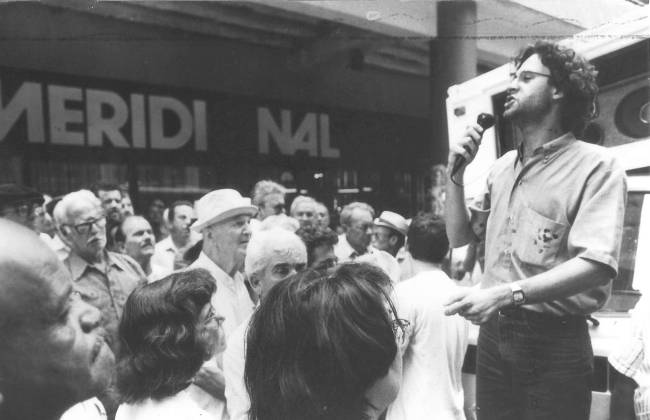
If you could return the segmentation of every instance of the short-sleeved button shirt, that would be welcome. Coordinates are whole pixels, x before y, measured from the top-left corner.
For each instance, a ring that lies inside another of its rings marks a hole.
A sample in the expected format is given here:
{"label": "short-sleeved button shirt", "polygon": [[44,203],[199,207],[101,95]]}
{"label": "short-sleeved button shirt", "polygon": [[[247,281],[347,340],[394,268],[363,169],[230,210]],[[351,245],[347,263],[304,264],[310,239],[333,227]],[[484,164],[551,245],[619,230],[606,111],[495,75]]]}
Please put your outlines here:
{"label": "short-sleeved button shirt", "polygon": [[63,264],[71,271],[75,289],[81,296],[84,301],[99,309],[102,315],[101,325],[107,332],[111,340],[111,347],[115,352],[118,341],[118,328],[124,305],[129,295],[137,286],[146,283],[146,276],[139,264],[128,256],[106,251],[104,257],[106,262],[105,271],[87,262],[72,251]]}
{"label": "short-sleeved button shirt", "polygon": [[[472,225],[479,231],[486,222],[485,271],[482,283],[483,288],[528,278],[537,275],[573,258],[578,257],[597,262],[610,268],[612,279],[617,273],[627,189],[625,172],[605,148],[580,141],[568,133],[535,150],[531,156],[522,162],[521,149],[508,152],[494,164],[487,181],[487,192],[472,210]],[[575,295],[537,304],[526,305],[527,309],[560,315],[592,313],[605,303],[611,291],[611,281],[605,285],[598,285]]]}

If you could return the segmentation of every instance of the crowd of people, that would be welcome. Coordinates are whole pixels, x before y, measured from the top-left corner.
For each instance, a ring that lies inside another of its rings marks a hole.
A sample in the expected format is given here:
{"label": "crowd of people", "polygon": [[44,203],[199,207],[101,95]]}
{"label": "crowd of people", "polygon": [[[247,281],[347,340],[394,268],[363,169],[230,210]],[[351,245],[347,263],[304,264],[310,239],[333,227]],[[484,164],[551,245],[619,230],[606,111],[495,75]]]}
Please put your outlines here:
{"label": "crowd of people", "polygon": [[[459,420],[475,416],[465,403],[461,374],[471,323],[482,324],[478,340],[477,402],[479,419],[588,419],[593,359],[584,317],[604,304],[616,272],[625,197],[625,173],[602,149],[576,140],[573,134],[583,122],[595,95],[594,68],[568,50],[551,43],[538,43],[518,57],[503,114],[524,131],[523,145],[499,159],[489,176],[485,195],[468,210],[462,186],[463,169],[453,170],[459,157],[469,164],[477,151],[483,128],[472,125],[449,153],[446,219],[422,211],[410,220],[390,210],[377,214],[368,203],[350,202],[339,211],[340,226],[332,227],[328,207],[311,197],[298,195],[287,209],[285,187],[268,179],[257,182],[249,199],[234,189],[215,189],[195,201],[153,202],[146,215],[135,212],[126,190],[104,182],[54,198],[16,184],[0,185],[0,415],[2,419],[64,420],[269,419],[424,419]],[[485,259],[481,287],[463,287],[450,278],[448,231],[453,246],[484,242]]]}
{"label": "crowd of people", "polygon": [[[13,237],[20,247],[7,242],[3,265],[19,263],[34,271],[32,288],[46,286],[67,297],[54,299],[84,306],[69,321],[90,344],[85,365],[97,370],[66,396],[62,386],[54,393],[61,402],[50,403],[47,389],[42,389],[46,404],[33,405],[4,390],[0,412],[14,418],[102,419],[197,418],[227,419],[268,418],[379,418],[396,397],[403,373],[414,375],[412,387],[420,388],[420,381],[437,382],[433,373],[422,378],[418,356],[401,361],[417,322],[398,317],[400,311],[425,315],[424,325],[450,324],[448,335],[423,333],[420,339],[440,348],[428,363],[453,364],[453,371],[447,375],[446,409],[456,417],[464,411],[460,370],[467,342],[467,324],[459,316],[447,322],[441,304],[432,312],[424,301],[448,297],[455,286],[441,268],[449,250],[442,218],[422,212],[410,223],[403,216],[387,210],[378,215],[368,203],[352,202],[340,210],[341,227],[331,229],[329,209],[311,197],[300,195],[294,199],[286,215],[286,188],[275,182],[263,179],[254,186],[251,199],[230,188],[209,192],[195,202],[176,201],[161,209],[162,221],[136,212],[121,187],[103,182],[53,199],[18,184],[0,186],[4,237]],[[408,291],[408,277],[435,282],[429,292]],[[56,283],[22,247],[33,248],[56,274]],[[403,402],[394,406],[388,418],[406,418],[410,404]],[[48,370],[49,381],[57,381],[68,372]],[[416,306],[410,294],[422,296]],[[38,354],[44,363],[52,358]],[[2,372],[5,381],[12,376]]]}

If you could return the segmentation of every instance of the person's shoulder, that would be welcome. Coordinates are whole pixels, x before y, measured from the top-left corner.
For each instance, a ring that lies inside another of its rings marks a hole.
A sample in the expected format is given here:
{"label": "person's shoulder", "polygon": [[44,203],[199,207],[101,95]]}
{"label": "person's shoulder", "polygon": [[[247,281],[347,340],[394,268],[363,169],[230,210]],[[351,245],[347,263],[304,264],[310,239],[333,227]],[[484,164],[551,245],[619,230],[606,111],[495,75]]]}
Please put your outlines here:
{"label": "person's shoulder", "polygon": [[146,277],[140,265],[131,257],[125,254],[118,253],[110,251],[107,251],[110,261],[112,262],[124,270],[131,272],[136,275],[140,277]]}
{"label": "person's shoulder", "polygon": [[410,278],[402,281],[395,286],[397,293],[401,295],[408,295],[415,299],[422,299],[427,300],[433,297],[445,296],[451,292],[457,290],[458,286],[447,275],[443,270],[431,270],[421,272]]}
{"label": "person's shoulder", "polygon": [[600,145],[590,143],[580,140],[572,142],[570,147],[575,150],[575,152],[579,154],[581,158],[581,162],[590,164],[594,166],[599,166],[611,171],[619,171],[623,173],[625,172],[623,167],[615,156],[611,149]]}

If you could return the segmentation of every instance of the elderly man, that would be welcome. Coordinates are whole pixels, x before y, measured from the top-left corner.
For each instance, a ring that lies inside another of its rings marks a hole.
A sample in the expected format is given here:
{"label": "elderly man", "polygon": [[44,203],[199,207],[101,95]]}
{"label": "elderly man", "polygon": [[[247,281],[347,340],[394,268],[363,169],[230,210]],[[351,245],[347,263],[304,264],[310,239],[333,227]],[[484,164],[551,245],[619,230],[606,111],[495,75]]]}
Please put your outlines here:
{"label": "elderly man", "polygon": [[115,350],[118,344],[118,325],[126,299],[133,289],[146,281],[146,276],[137,262],[125,255],[106,251],[106,219],[100,202],[89,190],[81,190],[65,195],[54,209],[54,218],[62,240],[70,247],[70,254],[63,262],[70,272],[76,289],[83,300],[99,309],[102,314],[102,325],[107,331],[111,346]]}
{"label": "elderly man", "polygon": [[371,245],[375,248],[385,251],[392,255],[398,262],[400,269],[400,279],[404,280],[411,277],[415,274],[413,270],[413,260],[409,252],[404,248],[407,232],[409,225],[405,218],[399,214],[389,211],[384,211],[374,221]]}
{"label": "elderly man", "polygon": [[337,262],[337,258],[334,251],[334,247],[338,242],[338,235],[327,227],[316,226],[312,227],[307,227],[299,229],[296,233],[302,240],[307,247],[308,265],[309,269],[322,270],[326,270],[335,266]]}
{"label": "elderly man", "polygon": [[53,252],[30,231],[10,221],[0,219],[0,237],[4,238],[0,243],[0,417],[4,420],[55,420],[69,407],[102,391],[109,383],[114,364],[114,356],[104,340],[104,333],[100,327],[100,314],[98,310],[84,302],[73,291],[73,285],[69,274]]}
{"label": "elderly man", "polygon": [[152,264],[163,269],[168,274],[177,269],[184,268],[183,256],[188,249],[197,242],[199,234],[192,235],[190,226],[194,220],[195,216],[193,205],[187,201],[176,201],[168,208],[167,215],[168,226],[170,235],[155,245],[155,252],[152,258]]}
{"label": "elderly man", "polygon": [[[303,269],[307,262],[307,254],[306,249],[300,238],[293,233],[281,228],[276,228],[268,230],[256,232],[249,243],[245,260],[245,272],[262,300],[267,292],[277,283],[295,274]],[[226,384],[225,393],[230,420],[248,419],[248,412],[250,408],[250,401],[244,382],[245,350],[245,340],[248,323],[248,319],[234,331],[228,341],[228,345],[224,354],[224,372]]]}
{"label": "elderly man", "polygon": [[432,214],[422,214],[414,218],[408,231],[408,247],[414,258],[415,277],[401,282],[395,286],[395,301],[399,315],[410,323],[401,351],[403,358],[403,372],[400,390],[395,400],[388,410],[387,420],[434,419],[439,420],[465,420],[461,376],[461,370],[468,342],[469,323],[460,316],[446,317],[442,303],[460,289],[442,270],[441,266],[449,247],[444,220]]}
{"label": "elderly man", "polygon": [[40,193],[26,187],[15,184],[2,184],[0,187],[0,217],[11,220],[24,226],[34,231],[35,209],[43,203],[44,199]]}
{"label": "elderly man", "polygon": [[[196,209],[198,218],[192,226],[193,230],[203,233],[202,251],[196,261],[190,265],[188,269],[203,268],[209,271],[216,281],[217,289],[212,299],[212,304],[218,316],[224,318],[223,328],[226,338],[253,312],[254,305],[244,281],[244,277],[240,271],[243,266],[247,246],[251,236],[250,221],[257,213],[257,207],[253,206],[249,198],[242,197],[237,191],[230,189],[221,189],[206,194],[197,202]],[[189,388],[191,396],[198,404],[214,418],[218,419],[227,418],[224,394],[225,386],[221,361],[216,357],[205,363],[195,378],[194,385]]]}
{"label": "elderly man", "polygon": [[148,221],[143,216],[128,216],[121,223],[116,233],[116,242],[121,253],[126,254],[137,262],[143,270],[149,281],[157,280],[172,272],[152,263],[152,257],[154,254],[154,243],[155,239],[152,228]]}
{"label": "elderly man", "polygon": [[400,273],[399,266],[395,258],[386,252],[375,248],[370,245],[373,228],[374,209],[370,205],[360,202],[352,202],[343,208],[340,215],[340,223],[344,230],[344,234],[339,235],[338,243],[335,248],[335,253],[339,262],[357,261],[358,262],[367,262],[375,265],[383,269],[395,283],[400,280]]}
{"label": "elderly man", "polygon": [[259,208],[257,219],[261,221],[272,215],[277,215],[285,213],[285,198],[286,190],[282,185],[270,180],[261,180],[254,185],[253,192],[253,196],[252,200],[253,204]]}
{"label": "elderly man", "polygon": [[313,225],[316,223],[316,218],[317,202],[312,197],[299,195],[300,196],[295,197],[290,208],[290,215],[299,221],[301,227]]}

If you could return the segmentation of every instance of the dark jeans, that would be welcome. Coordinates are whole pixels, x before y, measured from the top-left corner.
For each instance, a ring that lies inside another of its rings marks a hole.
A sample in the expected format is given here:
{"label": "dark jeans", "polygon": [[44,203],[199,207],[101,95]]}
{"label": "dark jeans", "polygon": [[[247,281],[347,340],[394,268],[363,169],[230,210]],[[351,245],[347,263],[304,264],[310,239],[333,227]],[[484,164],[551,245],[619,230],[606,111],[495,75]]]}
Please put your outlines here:
{"label": "dark jeans", "polygon": [[478,342],[477,365],[477,414],[479,420],[588,420],[591,402],[591,380],[593,368],[593,353],[585,316],[558,317],[520,309],[509,309],[502,311],[480,327]]}

